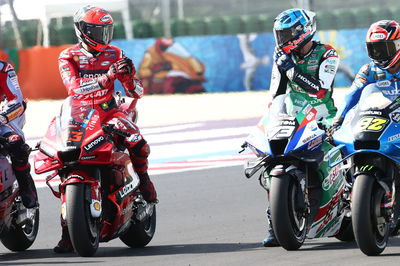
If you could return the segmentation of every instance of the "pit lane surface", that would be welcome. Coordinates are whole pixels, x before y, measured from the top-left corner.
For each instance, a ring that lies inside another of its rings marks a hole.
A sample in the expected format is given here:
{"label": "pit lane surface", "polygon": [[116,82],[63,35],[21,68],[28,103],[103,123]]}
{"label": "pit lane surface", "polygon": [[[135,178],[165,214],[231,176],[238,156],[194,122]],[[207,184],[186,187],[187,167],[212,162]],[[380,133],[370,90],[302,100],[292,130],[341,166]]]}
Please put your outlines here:
{"label": "pit lane surface", "polygon": [[129,249],[118,238],[107,243],[102,243],[94,257],[82,258],[74,254],[56,254],[51,250],[60,238],[59,215],[59,202],[46,187],[39,190],[41,217],[39,233],[36,241],[28,251],[19,253],[12,253],[0,245],[0,265],[151,265],[308,265],[399,265],[400,247],[400,238],[392,238],[383,254],[378,257],[368,257],[361,253],[355,243],[345,243],[332,238],[325,238],[317,240],[307,240],[300,250],[289,252],[279,247],[267,248],[259,246],[265,232],[265,194],[255,177],[249,180],[244,177],[241,166],[227,167],[159,175],[152,177],[158,189],[160,202],[157,208],[157,226],[156,235],[147,247],[142,249]]}

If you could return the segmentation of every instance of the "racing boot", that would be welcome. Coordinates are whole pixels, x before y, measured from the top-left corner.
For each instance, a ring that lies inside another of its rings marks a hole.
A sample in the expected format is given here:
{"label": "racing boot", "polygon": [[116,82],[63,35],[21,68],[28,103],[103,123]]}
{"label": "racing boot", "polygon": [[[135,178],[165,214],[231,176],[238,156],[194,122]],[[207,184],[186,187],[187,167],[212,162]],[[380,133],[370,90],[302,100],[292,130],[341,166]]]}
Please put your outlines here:
{"label": "racing boot", "polygon": [[267,217],[269,229],[268,230],[266,238],[263,241],[263,246],[266,247],[275,247],[280,246],[280,245],[275,235],[273,230],[272,225],[269,207],[267,210]]}
{"label": "racing boot", "polygon": [[13,169],[20,188],[20,194],[22,201],[23,205],[27,208],[32,208],[38,206],[38,200],[37,191],[35,185],[35,184],[30,173],[30,165],[28,162],[26,165],[21,167],[13,165]]}
{"label": "racing boot", "polygon": [[62,234],[61,239],[58,243],[53,249],[54,252],[57,253],[70,253],[74,252],[74,249],[72,244],[70,238],[67,226],[66,225],[62,225]]}
{"label": "racing boot", "polygon": [[144,173],[138,174],[140,181],[139,189],[144,199],[148,202],[158,202],[157,198],[157,194],[154,186],[152,182],[149,177],[148,173],[146,172]]}

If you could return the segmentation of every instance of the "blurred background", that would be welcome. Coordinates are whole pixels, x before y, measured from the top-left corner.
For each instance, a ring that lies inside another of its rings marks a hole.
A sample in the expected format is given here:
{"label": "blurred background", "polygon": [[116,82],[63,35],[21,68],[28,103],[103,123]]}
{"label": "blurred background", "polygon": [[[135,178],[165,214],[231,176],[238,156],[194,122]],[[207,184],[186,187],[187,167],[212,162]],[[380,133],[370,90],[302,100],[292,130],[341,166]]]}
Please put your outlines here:
{"label": "blurred background", "polygon": [[[373,22],[384,19],[400,20],[400,0],[342,0],[328,1],[304,0],[133,0],[0,0],[0,59],[11,62],[17,70],[21,86],[26,96],[32,99],[45,98],[61,99],[67,95],[58,73],[57,58],[61,51],[77,41],[74,30],[72,16],[77,9],[89,4],[101,7],[110,12],[114,19],[114,39],[112,43],[123,49],[127,56],[133,59],[138,71],[136,75],[144,81],[146,94],[161,94],[215,92],[258,91],[268,90],[272,65],[272,55],[275,44],[272,32],[274,18],[282,11],[291,8],[305,8],[316,12],[317,24],[317,32],[315,39],[333,46],[338,52],[341,62],[335,82],[335,87],[348,87],[361,66],[369,61],[365,49],[365,35],[368,28]],[[122,91],[122,87],[117,84],[117,90]]]}
{"label": "blurred background", "polygon": [[[317,12],[318,30],[339,29],[348,29],[368,27],[372,22],[385,18],[390,19],[400,19],[400,2],[396,0],[342,0],[328,1],[306,0],[217,0],[138,0],[110,1],[87,1],[89,3],[101,5],[105,2],[112,3],[126,2],[128,9],[131,25],[131,34],[125,31],[122,11],[111,11],[115,22],[115,28],[114,39],[128,39],[131,35],[135,38],[190,36],[247,33],[256,33],[271,32],[274,18],[283,10],[295,7],[303,7]],[[43,44],[42,15],[41,8],[48,8],[50,45],[59,45],[75,42],[72,20],[72,13],[68,14],[67,6],[85,5],[86,1],[62,0],[47,1],[43,0],[32,1],[28,0],[0,0],[1,12],[0,17],[1,23],[0,48],[28,47]],[[67,11],[63,13],[59,10]]]}

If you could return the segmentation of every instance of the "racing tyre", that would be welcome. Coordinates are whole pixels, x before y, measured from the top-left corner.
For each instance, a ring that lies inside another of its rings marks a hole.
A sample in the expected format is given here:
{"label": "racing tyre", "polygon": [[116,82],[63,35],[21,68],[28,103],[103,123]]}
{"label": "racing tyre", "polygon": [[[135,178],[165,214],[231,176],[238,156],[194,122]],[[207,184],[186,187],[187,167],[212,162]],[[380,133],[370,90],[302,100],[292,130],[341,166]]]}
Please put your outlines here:
{"label": "racing tyre", "polygon": [[34,242],[38,233],[39,225],[39,208],[27,209],[26,210],[24,206],[22,212],[26,212],[27,218],[25,221],[20,224],[13,224],[10,230],[6,234],[2,236],[1,241],[5,247],[12,251],[23,251],[29,248]]}
{"label": "racing tyre", "polygon": [[385,190],[376,182],[375,178],[369,175],[362,174],[356,177],[353,189],[352,198],[352,217],[353,229],[356,241],[361,251],[365,254],[369,256],[379,255],[385,248],[388,242],[389,230],[389,225],[384,216],[385,212],[384,208],[382,206],[385,201]]}
{"label": "racing tyre", "polygon": [[299,182],[287,175],[277,177],[273,177],[271,181],[270,196],[270,202],[272,225],[277,239],[281,246],[287,250],[298,250],[302,245],[306,237],[306,225],[304,196]]}
{"label": "racing tyre", "polygon": [[154,204],[153,207],[152,214],[144,220],[140,222],[136,220],[132,223],[130,227],[126,233],[120,236],[121,241],[128,246],[134,248],[138,248],[145,247],[152,239],[155,233],[156,225],[156,207]]}
{"label": "racing tyre", "polygon": [[91,194],[90,186],[82,183],[73,183],[66,186],[66,217],[70,238],[75,251],[81,256],[86,257],[93,256],[97,250],[99,243],[99,220],[92,217],[90,210]]}

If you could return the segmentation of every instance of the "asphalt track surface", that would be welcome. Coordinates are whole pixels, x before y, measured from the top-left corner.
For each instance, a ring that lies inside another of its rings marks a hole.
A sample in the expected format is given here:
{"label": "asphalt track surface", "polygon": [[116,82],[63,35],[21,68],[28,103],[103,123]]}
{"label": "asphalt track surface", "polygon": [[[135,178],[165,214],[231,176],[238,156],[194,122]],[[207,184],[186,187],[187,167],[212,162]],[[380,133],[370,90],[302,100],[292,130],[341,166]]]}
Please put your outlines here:
{"label": "asphalt track surface", "polygon": [[[158,191],[160,202],[157,208],[157,228],[155,237],[145,249],[129,249],[118,239],[100,245],[98,252],[92,258],[82,258],[74,254],[56,254],[51,250],[60,238],[59,216],[60,212],[59,200],[53,196],[48,188],[38,188],[41,214],[39,234],[33,246],[25,252],[13,253],[0,244],[0,265],[175,265],[327,265],[399,265],[400,249],[400,238],[391,238],[388,246],[380,257],[368,257],[361,253],[356,244],[340,242],[334,238],[308,239],[300,250],[289,252],[279,247],[273,248],[260,247],[266,230],[265,209],[267,203],[264,191],[259,185],[256,176],[249,180],[244,177],[242,166],[232,166],[164,174],[154,174],[152,178]],[[141,128],[146,127],[201,121],[240,119],[259,117],[264,113],[267,96],[262,92],[243,93],[187,96],[158,96],[144,97],[139,106],[139,122]],[[27,124],[24,129],[26,136],[34,141],[38,136],[43,136],[48,124],[53,116],[59,109],[61,101],[31,102],[27,114]],[[339,91],[336,98],[340,103],[344,91]]]}
{"label": "asphalt track surface", "polygon": [[160,202],[157,208],[157,228],[155,236],[148,246],[142,249],[129,249],[118,238],[107,243],[102,243],[94,257],[82,258],[74,254],[54,254],[52,249],[59,239],[60,234],[59,219],[59,201],[45,188],[39,188],[41,217],[39,233],[36,241],[28,251],[13,254],[0,245],[0,265],[164,265],[305,265],[399,265],[400,249],[400,238],[391,238],[389,245],[380,257],[368,257],[361,253],[355,243],[344,243],[334,238],[308,239],[300,250],[289,252],[279,247],[271,248],[261,247],[260,242],[265,232],[264,210],[266,205],[265,194],[255,177],[249,180],[245,179],[242,166],[228,167],[161,175],[152,177],[158,189]]}

